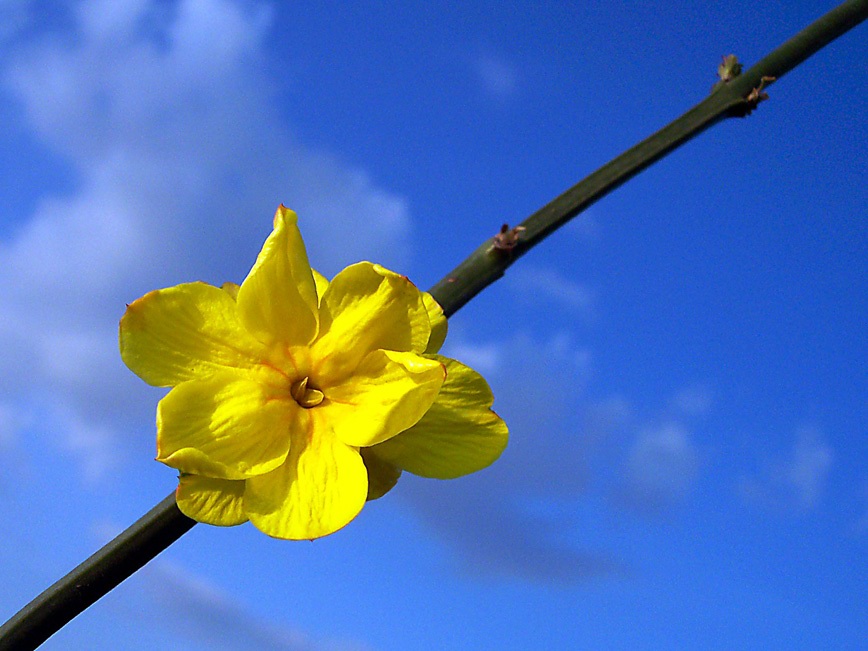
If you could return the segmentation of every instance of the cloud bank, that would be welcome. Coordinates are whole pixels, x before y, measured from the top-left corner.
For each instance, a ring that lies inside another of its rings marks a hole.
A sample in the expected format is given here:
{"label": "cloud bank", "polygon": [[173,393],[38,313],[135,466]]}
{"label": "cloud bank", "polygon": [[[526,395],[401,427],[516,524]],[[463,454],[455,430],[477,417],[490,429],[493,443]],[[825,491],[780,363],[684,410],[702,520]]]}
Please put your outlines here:
{"label": "cloud bank", "polygon": [[409,501],[425,523],[462,553],[461,569],[473,575],[515,577],[547,584],[558,584],[631,574],[630,565],[607,548],[596,548],[598,524],[584,519],[589,501],[606,504],[625,517],[661,517],[687,500],[701,473],[701,455],[687,422],[700,401],[706,410],[711,398],[691,388],[678,393],[672,402],[687,405],[673,411],[662,425],[656,425],[637,415],[628,400],[616,397],[602,400],[591,398],[584,390],[592,373],[590,353],[564,334],[540,341],[520,334],[505,342],[473,346],[459,331],[457,339],[447,340],[444,355],[463,353],[463,359],[479,359],[487,362],[486,376],[492,384],[496,398],[494,408],[510,426],[510,443],[500,460],[480,473],[448,482],[402,478],[400,496]]}
{"label": "cloud bank", "polygon": [[376,186],[365,171],[345,166],[334,153],[306,148],[291,133],[291,106],[285,111],[270,90],[276,86],[266,72],[265,46],[271,35],[271,14],[267,5],[226,0],[184,0],[170,4],[147,0],[124,2],[95,0],[74,4],[53,28],[39,28],[23,3],[15,6],[16,25],[30,27],[25,39],[8,28],[0,59],[0,92],[13,99],[22,123],[18,126],[67,163],[71,189],[21,188],[33,194],[33,214],[19,216],[0,242],[0,331],[9,351],[0,358],[0,387],[6,396],[41,401],[38,409],[70,415],[68,448],[96,445],[81,434],[89,429],[106,433],[99,440],[116,448],[121,442],[110,432],[151,421],[154,395],[123,367],[118,356],[116,325],[126,304],[152,288],[194,280],[216,283],[242,280],[269,231],[275,206],[282,201],[299,212],[312,262],[327,274],[364,257],[398,268],[407,263],[411,221],[406,200]]}
{"label": "cloud bank", "polygon": [[356,643],[327,640],[316,641],[308,635],[289,627],[275,624],[258,617],[235,598],[206,579],[171,561],[161,560],[148,567],[143,573],[145,591],[159,608],[161,624],[205,648],[217,648],[230,651],[364,651],[370,647]]}
{"label": "cloud bank", "polygon": [[739,491],[748,502],[772,509],[803,513],[815,510],[820,504],[834,461],[834,451],[816,428],[804,427],[796,432],[793,443],[789,450],[779,452],[765,463],[754,475],[742,478],[739,484]]}

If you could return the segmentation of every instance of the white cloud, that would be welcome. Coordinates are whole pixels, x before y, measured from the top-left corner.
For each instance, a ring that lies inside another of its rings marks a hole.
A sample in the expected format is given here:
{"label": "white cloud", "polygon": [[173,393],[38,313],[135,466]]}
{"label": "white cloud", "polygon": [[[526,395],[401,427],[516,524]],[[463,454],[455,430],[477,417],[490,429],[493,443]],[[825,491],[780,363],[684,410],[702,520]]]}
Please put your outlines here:
{"label": "white cloud", "polygon": [[[292,626],[260,616],[240,599],[208,578],[191,570],[185,565],[161,555],[146,565],[105,598],[108,607],[148,628],[152,635],[155,625],[168,630],[175,640],[184,639],[188,642],[182,648],[242,651],[370,651],[372,647],[361,642],[331,638],[316,638]],[[112,522],[103,520],[91,524],[91,531],[102,546],[121,533],[123,529]]]}
{"label": "white cloud", "polygon": [[[666,421],[662,426],[650,426],[636,414],[630,400],[619,396],[598,400],[583,393],[590,376],[590,353],[564,334],[542,340],[522,335],[482,347],[498,360],[493,373],[487,376],[496,397],[494,407],[510,427],[510,444],[496,464],[470,477],[435,484],[413,478],[403,479],[397,494],[405,496],[430,527],[456,546],[469,573],[514,575],[544,581],[574,581],[596,576],[628,573],[625,563],[607,550],[595,549],[581,514],[590,503],[615,505],[620,518],[627,512],[654,516],[687,499],[701,472],[700,455],[687,428],[677,420]],[[458,333],[461,348],[474,349],[463,333]],[[666,412],[670,406],[664,401],[659,410]],[[448,354],[458,354],[461,349],[450,349]]]}
{"label": "white cloud", "polygon": [[596,210],[594,207],[585,210],[568,222],[559,232],[562,239],[567,238],[574,239],[581,242],[589,244],[594,244],[599,243],[603,236],[603,227],[596,215]]}
{"label": "white cloud", "polygon": [[124,588],[128,591],[136,588],[147,597],[137,608],[121,603],[112,604],[127,616],[141,621],[149,627],[158,626],[168,629],[176,639],[187,640],[183,648],[219,649],[229,651],[367,651],[369,646],[358,642],[333,639],[317,639],[293,627],[260,617],[236,597],[206,578],[191,571],[181,564],[161,557],[153,561],[140,571]]}
{"label": "white cloud", "polygon": [[739,487],[743,496],[749,501],[776,508],[805,512],[815,509],[820,503],[827,479],[834,461],[834,453],[831,447],[827,444],[819,431],[809,427],[804,427],[797,432],[792,447],[772,460],[755,476],[742,479]]}
{"label": "white cloud", "polygon": [[115,432],[108,427],[85,421],[76,413],[55,408],[56,414],[52,421],[56,423],[55,429],[60,437],[59,448],[69,452],[71,456],[79,461],[85,482],[95,484],[107,476],[112,468],[116,467],[121,455],[116,444]]}
{"label": "white cloud", "polygon": [[[701,455],[684,417],[701,417],[711,405],[710,391],[699,385],[685,388],[661,403],[653,420],[664,424],[649,425],[651,419],[636,413],[629,398],[616,395],[601,399],[583,394],[592,373],[593,354],[565,333],[541,340],[520,333],[505,341],[478,343],[470,341],[465,330],[451,330],[443,353],[466,362],[483,372],[497,396],[494,407],[510,427],[510,442],[502,458],[493,466],[474,477],[472,491],[491,500],[490,507],[502,521],[526,499],[543,503],[569,503],[588,494],[614,498],[611,502],[619,508],[644,515],[658,515],[687,500],[701,473]],[[426,499],[439,499],[431,494]]]}
{"label": "white cloud", "polygon": [[[410,476],[402,480],[400,496],[412,502],[415,511],[444,539],[459,551],[459,569],[468,574],[487,577],[518,577],[551,586],[625,573],[624,564],[608,552],[580,548],[563,534],[570,530],[570,522],[556,522],[549,518],[527,514],[516,505],[516,495],[525,485],[520,477],[508,477],[492,468],[475,475],[437,484],[433,489],[428,481]],[[504,481],[513,482],[511,488],[502,485]],[[563,479],[556,474],[551,479]]]}
{"label": "white cloud", "polygon": [[407,477],[396,490],[432,528],[457,548],[465,571],[478,574],[516,576],[547,582],[570,582],[625,571],[622,563],[604,550],[586,549],[571,538],[578,525],[578,514],[553,519],[549,514],[528,514],[527,500],[548,504],[559,503],[574,504],[596,480],[591,461],[609,444],[612,429],[619,427],[620,408],[601,409],[592,413],[583,390],[589,375],[589,353],[564,334],[540,341],[520,333],[505,341],[476,346],[458,332],[459,348],[450,348],[449,355],[480,347],[497,360],[493,373],[486,375],[496,397],[494,408],[506,421],[510,430],[510,442],[502,457],[493,466],[473,475],[449,482],[436,482]]}
{"label": "white cloud", "polygon": [[790,458],[784,461],[775,471],[775,478],[783,484],[790,487],[798,503],[804,508],[809,509],[815,507],[819,502],[834,456],[831,448],[819,438],[818,433],[808,430],[803,430],[799,434]]}
{"label": "white cloud", "polygon": [[153,395],[124,368],[117,353],[117,322],[126,304],[152,288],[193,280],[217,283],[242,280],[269,231],[274,210],[280,201],[297,210],[313,264],[327,274],[360,259],[374,259],[397,269],[407,264],[410,221],[406,200],[378,187],[365,171],[346,167],[335,154],[304,148],[289,131],[271,90],[276,82],[263,74],[271,5],[220,0],[182,0],[169,11],[157,0],[118,3],[107,0],[76,3],[68,31],[37,34],[25,43],[8,43],[0,60],[0,84],[18,103],[33,135],[68,162],[76,190],[66,195],[46,186],[34,212],[0,248],[0,332],[10,351],[0,359],[0,385],[9,399],[36,394],[69,416],[69,431],[97,430],[103,434],[82,444],[120,445],[110,434],[142,414],[141,404],[153,405]]}
{"label": "white cloud", "polygon": [[707,387],[700,385],[693,385],[685,388],[677,392],[672,401],[673,407],[679,412],[688,416],[697,416],[704,415],[712,407],[713,397],[711,392]]}
{"label": "white cloud", "polygon": [[504,352],[501,345],[491,343],[487,344],[475,344],[465,343],[460,340],[456,341],[450,336],[441,351],[443,355],[456,359],[484,375],[490,375],[496,372],[500,366],[502,356]]}
{"label": "white cloud", "polygon": [[700,462],[699,454],[688,433],[682,425],[675,423],[668,423],[660,427],[642,431],[633,442],[621,469],[621,477],[616,496],[617,502],[627,509],[648,514],[657,514],[684,500],[698,477]]}
{"label": "white cloud", "polygon": [[546,299],[566,308],[579,313],[587,318],[593,318],[595,301],[593,291],[587,287],[567,277],[553,269],[536,267],[526,264],[511,268],[506,275],[506,281],[510,284],[513,294],[523,299],[536,301]]}
{"label": "white cloud", "polygon": [[4,403],[0,403],[0,451],[7,449],[12,447],[18,437],[19,433],[26,425],[28,420],[25,414],[19,409]]}
{"label": "white cloud", "polygon": [[517,74],[514,68],[502,58],[487,54],[480,54],[473,62],[474,71],[483,89],[491,95],[499,98],[503,98],[513,95],[517,89]]}
{"label": "white cloud", "polygon": [[616,395],[601,399],[584,394],[592,372],[591,353],[565,333],[542,340],[518,333],[508,340],[477,345],[462,330],[448,335],[455,338],[446,355],[477,354],[479,349],[496,361],[487,377],[496,398],[494,408],[509,425],[510,439],[505,452],[493,466],[466,478],[431,486],[430,481],[406,478],[396,492],[405,497],[428,524],[456,547],[468,572],[517,576],[548,582],[575,581],[601,575],[629,573],[628,564],[604,549],[596,549],[584,513],[598,505],[615,506],[615,518],[630,515],[659,516],[688,499],[701,473],[701,453],[682,417],[699,415],[699,409],[671,410],[671,404],[692,407],[707,405],[706,391],[687,389],[662,402],[655,418],[664,424],[650,425],[648,418],[637,413],[629,398]]}
{"label": "white cloud", "polygon": [[121,3],[111,0],[92,0],[81,4],[75,8],[80,29],[85,38],[101,40],[124,38],[129,38],[137,23],[147,10],[148,0],[129,0]]}
{"label": "white cloud", "polygon": [[3,40],[12,36],[30,22],[31,18],[30,13],[30,0],[0,0],[0,44],[2,44]]}

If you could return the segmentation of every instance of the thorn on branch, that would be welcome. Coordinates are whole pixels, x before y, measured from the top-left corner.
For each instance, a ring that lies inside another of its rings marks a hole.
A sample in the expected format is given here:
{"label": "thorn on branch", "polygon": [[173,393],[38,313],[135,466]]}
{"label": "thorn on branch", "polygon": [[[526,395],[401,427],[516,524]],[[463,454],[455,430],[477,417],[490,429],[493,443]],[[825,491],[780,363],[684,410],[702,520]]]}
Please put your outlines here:
{"label": "thorn on branch", "polygon": [[754,88],[745,99],[749,103],[748,114],[757,107],[758,104],[762,101],[768,100],[769,98],[768,94],[762,91],[767,83],[771,83],[775,81],[775,77],[763,76],[758,87]]}
{"label": "thorn on branch", "polygon": [[729,115],[737,117],[745,117],[751,114],[757,107],[759,103],[769,99],[769,95],[764,90],[767,84],[774,82],[777,78],[769,76],[763,76],[760,81],[760,84],[749,92],[744,98],[741,104],[737,105],[729,111]]}
{"label": "thorn on branch", "polygon": [[501,251],[509,253],[518,245],[520,234],[526,230],[524,226],[518,226],[510,228],[508,224],[503,224],[498,234],[494,235],[492,246],[489,248],[489,252],[493,250]]}

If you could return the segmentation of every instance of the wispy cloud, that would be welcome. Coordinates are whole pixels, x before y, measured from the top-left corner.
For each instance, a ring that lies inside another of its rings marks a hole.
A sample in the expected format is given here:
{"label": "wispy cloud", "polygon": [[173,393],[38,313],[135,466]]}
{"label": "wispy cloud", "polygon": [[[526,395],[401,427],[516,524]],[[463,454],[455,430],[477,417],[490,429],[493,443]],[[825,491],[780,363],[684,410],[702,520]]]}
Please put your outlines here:
{"label": "wispy cloud", "polygon": [[834,452],[817,429],[810,427],[803,427],[797,432],[792,446],[788,451],[780,453],[772,459],[755,476],[742,478],[739,487],[742,496],[750,502],[773,508],[804,512],[811,511],[819,505],[834,461]]}
{"label": "wispy cloud", "polygon": [[149,619],[149,624],[167,627],[176,635],[196,643],[196,648],[220,649],[227,651],[365,651],[371,648],[358,642],[331,640],[317,640],[294,628],[268,620],[256,615],[239,600],[209,580],[192,572],[177,562],[159,559],[143,569],[138,583],[149,599],[151,609],[155,609],[159,616]]}
{"label": "wispy cloud", "polygon": [[583,243],[591,244],[595,244],[599,243],[603,236],[604,229],[597,216],[596,208],[593,207],[584,211],[580,214],[569,221],[560,231],[562,238],[571,238]]}
{"label": "wispy cloud", "polygon": [[20,431],[23,428],[25,417],[21,410],[8,404],[0,403],[0,451],[11,447],[17,438]]}
{"label": "wispy cloud", "polygon": [[12,36],[30,22],[30,0],[4,0],[0,5],[0,44],[2,44],[3,40]]}
{"label": "wispy cloud", "polygon": [[[173,635],[174,639],[187,638],[192,648],[215,649],[230,651],[370,651],[370,646],[356,641],[314,637],[290,625],[258,615],[239,598],[210,579],[192,570],[183,563],[161,556],[146,565],[107,597],[108,606],[125,617],[150,628],[161,627]],[[103,545],[123,531],[116,523],[102,520],[91,523],[91,533]]]}
{"label": "wispy cloud", "polygon": [[578,313],[587,318],[592,318],[594,314],[594,292],[586,286],[571,279],[553,269],[536,267],[527,264],[511,268],[506,276],[506,280],[511,286],[512,290],[516,296],[535,301],[549,301],[559,306]]}
{"label": "wispy cloud", "polygon": [[[584,389],[591,375],[590,353],[564,334],[541,340],[522,335],[482,347],[499,361],[488,378],[496,396],[495,408],[510,426],[510,443],[500,460],[484,471],[462,479],[431,486],[430,481],[408,478],[398,488],[428,525],[454,546],[465,570],[474,574],[515,576],[546,582],[569,582],[630,573],[629,564],[604,547],[599,549],[580,516],[585,502],[613,505],[612,517],[632,517],[636,513],[656,516],[687,500],[701,473],[701,454],[680,414],[654,427],[637,415],[628,398],[616,396],[601,400],[586,395]],[[660,413],[668,413],[689,391],[661,404]],[[458,333],[462,347],[473,348],[462,333]]]}
{"label": "wispy cloud", "polygon": [[459,328],[450,328],[449,334],[441,352],[446,356],[456,359],[484,375],[488,376],[498,371],[501,365],[502,357],[506,352],[500,344],[492,342],[484,343],[471,343]]}
{"label": "wispy cloud", "polygon": [[518,485],[506,490],[502,485],[503,475],[493,468],[487,472],[448,482],[438,483],[435,491],[427,481],[406,477],[401,486],[401,498],[410,501],[416,511],[437,534],[458,552],[458,569],[469,575],[488,578],[516,578],[556,585],[627,573],[624,563],[608,551],[583,548],[568,539],[569,523],[561,523],[549,518],[526,513],[518,506],[516,496],[523,486],[521,479],[517,480]]}
{"label": "wispy cloud", "polygon": [[[575,413],[576,401],[589,372],[586,355],[569,337],[562,335],[541,342],[520,334],[509,340],[485,346],[499,361],[493,373],[487,375],[496,396],[494,408],[510,426],[510,443],[500,460],[484,471],[457,481],[438,483],[433,491],[429,481],[410,478],[399,487],[402,495],[433,530],[454,545],[464,568],[475,574],[516,576],[544,581],[572,581],[622,570],[619,562],[604,553],[579,548],[562,535],[571,523],[556,523],[543,516],[528,515],[522,501],[529,497],[544,500],[573,499],[585,490],[588,479],[587,451],[595,445],[594,436],[584,432],[581,416]],[[461,337],[464,348],[471,345]]]}
{"label": "wispy cloud", "polygon": [[496,98],[505,98],[514,94],[517,90],[518,77],[514,67],[501,57],[487,53],[478,55],[473,62],[473,69],[480,84],[485,91]]}
{"label": "wispy cloud", "polygon": [[668,423],[660,427],[643,431],[635,438],[623,463],[615,496],[616,503],[629,510],[644,514],[655,515],[665,511],[685,499],[699,475],[700,456],[685,427],[676,423]]}
{"label": "wispy cloud", "polygon": [[[397,268],[407,263],[410,221],[406,200],[378,187],[365,171],[344,166],[336,154],[305,148],[289,130],[265,74],[265,43],[270,31],[270,5],[229,0],[182,0],[169,12],[156,0],[121,3],[95,0],[72,5],[67,26],[37,31],[25,41],[7,40],[0,58],[0,85],[18,103],[32,137],[68,162],[75,189],[66,193],[47,186],[40,192],[35,209],[0,247],[0,331],[9,351],[0,358],[0,385],[12,405],[16,396],[38,396],[70,415],[70,430],[89,428],[109,433],[134,422],[145,422],[141,404],[153,405],[152,394],[124,369],[117,353],[116,326],[125,304],[152,288],[196,279],[214,283],[243,279],[270,227],[271,215],[281,200],[298,211],[312,262],[327,274],[364,257]],[[108,434],[101,439],[112,446],[120,443]]]}
{"label": "wispy cloud", "polygon": [[708,412],[712,405],[713,401],[713,395],[710,389],[703,385],[694,385],[684,388],[677,392],[672,400],[672,405],[675,410],[680,413],[689,416],[701,416]]}

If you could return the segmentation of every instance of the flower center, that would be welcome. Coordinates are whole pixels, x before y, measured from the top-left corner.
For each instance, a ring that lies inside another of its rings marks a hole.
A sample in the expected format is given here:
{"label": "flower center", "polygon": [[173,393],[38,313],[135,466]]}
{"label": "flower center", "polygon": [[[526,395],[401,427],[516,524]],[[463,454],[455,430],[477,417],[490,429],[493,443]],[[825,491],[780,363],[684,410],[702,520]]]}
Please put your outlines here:
{"label": "flower center", "polygon": [[323,392],[315,388],[308,386],[309,378],[307,377],[294,383],[290,388],[290,392],[294,400],[301,406],[305,408],[311,408],[317,406],[324,400],[324,396]]}

